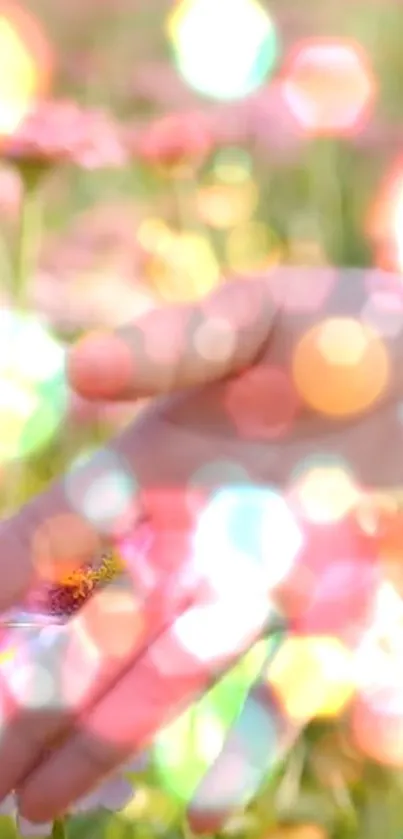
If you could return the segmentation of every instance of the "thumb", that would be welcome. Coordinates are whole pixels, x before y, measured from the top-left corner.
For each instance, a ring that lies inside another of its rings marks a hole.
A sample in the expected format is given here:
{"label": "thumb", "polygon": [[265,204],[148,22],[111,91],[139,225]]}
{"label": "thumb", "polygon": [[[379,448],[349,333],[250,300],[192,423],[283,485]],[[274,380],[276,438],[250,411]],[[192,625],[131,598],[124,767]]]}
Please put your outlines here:
{"label": "thumb", "polygon": [[169,306],[147,312],[136,321],[114,332],[99,332],[88,334],[70,350],[67,366],[68,377],[73,388],[86,399],[101,400],[120,400],[150,397],[216,381],[250,365],[260,352],[269,334],[275,313],[273,300],[268,293],[265,278],[253,280],[237,280],[224,284],[205,300],[197,304]]}

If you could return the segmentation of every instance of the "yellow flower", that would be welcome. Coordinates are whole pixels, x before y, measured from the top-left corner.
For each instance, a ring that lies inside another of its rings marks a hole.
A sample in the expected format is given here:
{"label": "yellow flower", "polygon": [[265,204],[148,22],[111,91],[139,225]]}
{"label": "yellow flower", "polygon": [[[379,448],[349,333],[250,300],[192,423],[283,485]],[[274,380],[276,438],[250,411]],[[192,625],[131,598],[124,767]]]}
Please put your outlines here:
{"label": "yellow flower", "polygon": [[104,583],[112,580],[122,572],[124,567],[122,560],[114,553],[109,553],[102,556],[100,565],[96,567],[89,566],[75,570],[61,579],[59,585],[66,587],[71,587],[82,593],[87,588],[91,589],[96,585],[100,583]]}

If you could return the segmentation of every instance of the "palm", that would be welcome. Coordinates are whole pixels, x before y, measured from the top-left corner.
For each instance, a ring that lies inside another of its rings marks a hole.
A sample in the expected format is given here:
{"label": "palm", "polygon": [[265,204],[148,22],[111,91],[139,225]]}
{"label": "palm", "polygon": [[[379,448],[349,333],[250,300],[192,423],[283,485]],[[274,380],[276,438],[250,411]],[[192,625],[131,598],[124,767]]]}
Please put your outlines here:
{"label": "palm", "polygon": [[[124,434],[110,443],[135,478],[137,509],[152,523],[153,537],[146,558],[156,597],[141,598],[144,632],[135,636],[129,660],[115,666],[121,677],[113,686],[109,669],[101,685],[103,698],[89,709],[82,728],[27,780],[21,795],[31,812],[44,821],[94,785],[101,774],[151,738],[160,727],[208,686],[210,678],[229,666],[265,629],[272,595],[295,631],[336,634],[354,642],[370,616],[382,572],[372,525],[357,515],[363,491],[399,488],[403,481],[402,430],[399,409],[403,387],[401,367],[403,308],[399,277],[350,271],[330,275],[323,270],[300,277],[300,270],[277,270],[261,280],[229,284],[200,307],[167,309],[150,315],[102,347],[72,358],[70,374],[73,385],[84,397],[117,399],[159,396]],[[32,578],[32,557],[26,546],[38,547],[37,532],[44,534],[38,545],[59,562],[68,543],[75,562],[95,549],[94,526],[78,516],[61,482],[2,527],[2,556],[15,558],[2,582],[2,604],[15,600]],[[241,549],[227,516],[215,516],[213,528],[204,525],[204,549],[194,551],[207,510],[214,508],[218,488],[229,491],[236,503],[236,531],[242,535]],[[3,765],[15,764],[15,773],[0,792],[19,784],[31,768],[24,754],[16,755],[13,739]],[[38,740],[36,717],[25,725],[23,741],[31,723],[39,746],[55,735],[53,715]],[[251,491],[255,527],[250,528],[241,488]],[[132,571],[138,582],[140,560],[137,556]],[[268,496],[278,499],[275,509],[266,504]],[[96,747],[88,732],[98,732]],[[367,320],[378,328],[368,331]]]}
{"label": "palm", "polygon": [[[275,488],[296,510],[304,541],[289,587],[280,591],[280,599],[300,622],[309,604],[304,589],[307,570],[311,589],[331,566],[352,559],[374,559],[373,533],[363,533],[351,513],[359,503],[361,491],[392,490],[403,483],[403,431],[398,409],[399,385],[393,364],[400,335],[388,336],[366,324],[376,321],[387,328],[402,304],[398,286],[390,283],[368,295],[364,272],[344,272],[328,294],[320,310],[294,298],[299,277],[281,272],[256,283],[261,300],[274,297],[280,305],[270,332],[261,345],[255,363],[229,378],[164,397],[145,411],[141,420],[118,443],[128,457],[134,447],[136,475],[143,488],[142,507],[159,534],[154,560],[161,568],[170,556],[169,569],[188,560],[189,546],[201,507],[191,499],[201,495],[204,504],[214,489],[245,483]],[[347,616],[340,607],[337,628],[329,617],[329,596],[311,619],[310,629],[339,629]],[[344,318],[337,326],[301,350],[302,339],[326,321]],[[338,587],[354,586],[357,581],[343,576]],[[374,584],[373,563],[369,569],[368,592]],[[316,380],[310,366],[322,368],[322,376]],[[332,596],[340,604],[341,592],[334,591]],[[274,285],[281,279],[281,296]],[[363,597],[364,612],[369,602]]]}
{"label": "palm", "polygon": [[[188,483],[195,471],[210,463],[229,460],[249,471],[252,478],[284,486],[305,457],[319,455],[343,458],[360,482],[382,487],[400,485],[403,477],[403,458],[398,456],[403,433],[399,404],[403,396],[403,378],[395,362],[402,344],[402,337],[396,326],[398,317],[403,327],[403,297],[395,278],[387,278],[385,285],[368,294],[364,272],[341,272],[333,289],[319,307],[312,305],[306,312],[300,300],[293,303],[300,279],[293,271],[279,271],[282,290],[276,293],[277,274],[256,283],[259,295],[277,299],[280,305],[274,324],[267,325],[267,339],[262,341],[257,360],[251,367],[224,381],[200,386],[161,399],[145,412],[136,429],[129,429],[122,448],[141,433],[149,446],[157,446],[155,459],[162,483]],[[295,361],[303,336],[326,321],[342,318],[362,324],[366,343],[362,348],[354,346],[363,338],[341,323],[332,338],[331,357],[321,365],[332,381],[326,376],[315,382],[309,372],[309,361],[317,362],[319,339],[307,349],[300,365],[298,382]],[[148,448],[145,474],[153,472]],[[321,272],[317,272],[317,286],[322,282]],[[231,304],[231,288],[226,293]],[[312,406],[312,396],[320,408]],[[367,327],[375,333],[366,335]],[[381,367],[386,357],[387,369]],[[391,335],[390,324],[396,324]],[[339,337],[340,346],[334,346]]]}

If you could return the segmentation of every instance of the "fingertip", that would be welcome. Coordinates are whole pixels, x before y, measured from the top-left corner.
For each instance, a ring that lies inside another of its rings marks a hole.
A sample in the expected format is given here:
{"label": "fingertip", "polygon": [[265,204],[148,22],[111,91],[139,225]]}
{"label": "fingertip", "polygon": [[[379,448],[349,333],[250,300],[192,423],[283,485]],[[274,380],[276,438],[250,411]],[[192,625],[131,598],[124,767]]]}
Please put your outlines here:
{"label": "fingertip", "polygon": [[124,398],[127,394],[133,381],[133,358],[129,347],[120,336],[113,333],[93,333],[84,337],[70,350],[67,360],[67,376],[72,386],[76,392],[87,399],[102,400]]}

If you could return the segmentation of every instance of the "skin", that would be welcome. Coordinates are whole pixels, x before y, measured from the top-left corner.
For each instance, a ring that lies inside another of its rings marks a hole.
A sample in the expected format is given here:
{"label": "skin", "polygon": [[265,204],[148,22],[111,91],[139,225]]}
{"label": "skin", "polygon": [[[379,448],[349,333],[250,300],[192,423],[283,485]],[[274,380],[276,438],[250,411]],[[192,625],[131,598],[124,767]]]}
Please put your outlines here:
{"label": "skin", "polygon": [[[135,477],[139,489],[133,507],[135,517],[150,519],[156,537],[148,558],[157,571],[157,585],[149,600],[141,589],[146,629],[143,634],[133,633],[133,642],[121,657],[103,661],[87,699],[68,714],[48,705],[35,712],[24,710],[16,714],[7,698],[7,683],[0,684],[6,732],[0,742],[0,797],[18,787],[22,814],[32,821],[45,822],[60,813],[149,740],[159,726],[205,687],[209,673],[204,664],[195,662],[182,679],[170,679],[154,666],[155,654],[170,636],[167,626],[181,609],[195,609],[202,590],[197,587],[169,602],[166,582],[189,563],[187,542],[198,514],[191,515],[183,501],[197,470],[210,463],[228,461],[247,471],[251,481],[287,494],[297,468],[311,456],[324,453],[347,463],[358,486],[379,493],[398,490],[403,480],[403,425],[397,409],[403,397],[402,353],[403,331],[396,327],[392,336],[380,333],[387,366],[369,404],[337,416],[319,411],[298,391],[295,411],[281,410],[282,389],[273,391],[271,373],[274,367],[295,392],[293,361],[299,342],[308,330],[328,318],[350,318],[359,323],[382,293],[403,316],[401,278],[376,272],[304,270],[278,269],[259,279],[229,283],[203,304],[168,308],[148,314],[118,333],[91,335],[72,349],[67,366],[71,385],[82,396],[90,400],[154,399],[133,424],[110,444],[110,451],[122,458]],[[71,507],[65,481],[60,481],[0,527],[0,556],[4,566],[0,602],[2,609],[14,605],[37,577],[38,562],[51,555],[53,563],[77,565],[90,558],[109,538]],[[358,557],[360,533],[355,521],[348,520],[345,543],[351,557]],[[85,669],[86,654],[76,634],[73,642],[76,672]],[[218,313],[222,322],[215,340],[199,328]],[[352,405],[357,384],[345,377],[341,398]],[[213,483],[218,487],[231,481],[223,466],[216,469]],[[238,383],[247,383],[239,399],[232,389]],[[201,487],[204,503],[214,487]],[[240,653],[236,643],[225,667]],[[250,369],[259,373],[248,390]],[[361,387],[369,387],[367,367]],[[173,565],[164,564],[167,555],[174,556]],[[372,365],[373,378],[378,374],[376,358]],[[128,569],[137,586],[136,569]],[[310,279],[303,296],[300,287]]]}

